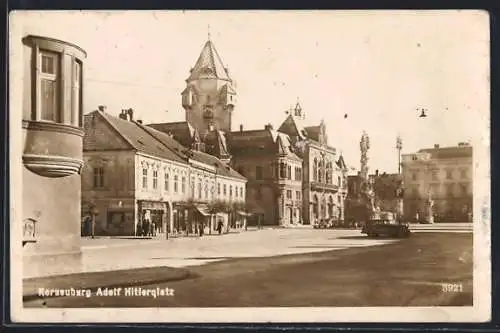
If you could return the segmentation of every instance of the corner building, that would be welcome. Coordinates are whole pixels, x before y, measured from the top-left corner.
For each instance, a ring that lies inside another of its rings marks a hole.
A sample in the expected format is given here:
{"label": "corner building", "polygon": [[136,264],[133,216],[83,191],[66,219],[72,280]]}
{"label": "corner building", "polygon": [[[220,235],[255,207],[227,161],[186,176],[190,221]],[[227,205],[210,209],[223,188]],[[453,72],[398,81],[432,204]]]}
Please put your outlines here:
{"label": "corner building", "polygon": [[81,270],[80,225],[81,172],[83,165],[82,151],[83,123],[83,71],[86,52],[76,45],[67,42],[45,37],[29,35],[22,39],[20,47],[23,51],[23,105],[22,110],[23,154],[22,158],[23,224],[23,277],[39,276],[51,274],[62,274]]}

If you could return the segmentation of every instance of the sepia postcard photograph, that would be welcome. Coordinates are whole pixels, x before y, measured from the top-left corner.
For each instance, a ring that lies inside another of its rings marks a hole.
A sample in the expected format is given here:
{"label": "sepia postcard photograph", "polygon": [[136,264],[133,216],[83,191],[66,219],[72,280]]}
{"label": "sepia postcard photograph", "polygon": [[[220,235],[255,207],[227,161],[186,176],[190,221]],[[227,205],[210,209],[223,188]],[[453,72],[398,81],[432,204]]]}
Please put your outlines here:
{"label": "sepia postcard photograph", "polygon": [[488,12],[468,10],[131,11],[13,11],[9,17],[10,219],[10,281],[12,322],[22,323],[292,323],[391,322],[485,322],[491,318],[490,163],[490,44]]}

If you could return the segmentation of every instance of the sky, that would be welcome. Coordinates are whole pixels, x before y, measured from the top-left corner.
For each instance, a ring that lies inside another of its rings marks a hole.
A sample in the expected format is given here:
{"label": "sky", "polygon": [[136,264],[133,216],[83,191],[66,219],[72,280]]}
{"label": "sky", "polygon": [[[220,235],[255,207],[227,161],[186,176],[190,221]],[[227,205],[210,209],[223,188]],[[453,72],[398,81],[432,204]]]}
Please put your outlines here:
{"label": "sky", "polygon": [[[269,122],[277,128],[286,117],[285,111],[299,100],[306,115],[305,123],[311,126],[325,120],[330,145],[341,151],[348,165],[360,169],[359,141],[364,130],[370,137],[369,163],[371,171],[397,172],[398,155],[395,148],[397,134],[402,136],[404,154],[435,145],[450,146],[469,141],[473,145],[489,142],[489,36],[488,15],[483,11],[448,11],[138,11],[17,12],[9,18],[24,35],[35,34],[64,40],[78,45],[87,51],[88,57],[84,65],[84,108],[86,114],[105,104],[109,113],[117,115],[123,108],[133,108],[136,118],[148,123],[185,120],[180,94],[185,87],[190,68],[194,65],[210,31],[211,38],[236,85],[238,100],[233,116],[233,128],[259,129]],[[418,118],[421,108],[427,109],[428,118]]]}

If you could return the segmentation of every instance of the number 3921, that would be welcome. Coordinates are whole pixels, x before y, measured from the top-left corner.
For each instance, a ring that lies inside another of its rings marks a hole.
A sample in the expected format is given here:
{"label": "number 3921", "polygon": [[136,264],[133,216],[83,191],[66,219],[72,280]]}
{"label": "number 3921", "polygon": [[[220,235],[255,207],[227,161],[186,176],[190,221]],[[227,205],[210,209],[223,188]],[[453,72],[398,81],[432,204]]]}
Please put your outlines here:
{"label": "number 3921", "polygon": [[440,285],[442,286],[442,292],[451,293],[458,293],[463,292],[463,285],[460,283],[444,283]]}

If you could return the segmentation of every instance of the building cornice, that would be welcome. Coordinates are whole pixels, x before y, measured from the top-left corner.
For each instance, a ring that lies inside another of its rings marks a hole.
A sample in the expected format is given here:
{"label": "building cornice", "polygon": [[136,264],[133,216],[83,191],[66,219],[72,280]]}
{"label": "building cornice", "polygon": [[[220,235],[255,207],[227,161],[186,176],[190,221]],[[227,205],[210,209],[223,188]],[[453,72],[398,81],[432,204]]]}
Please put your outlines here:
{"label": "building cornice", "polygon": [[22,120],[22,128],[32,130],[54,132],[69,134],[78,136],[83,137],[84,135],[84,130],[78,127],[73,126],[65,124],[50,122],[40,121]]}

